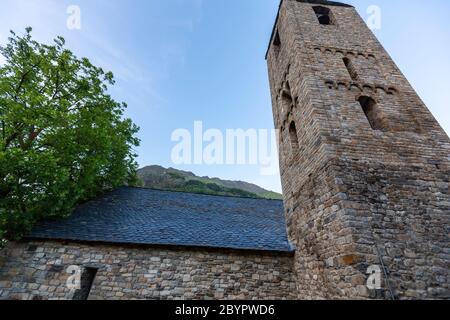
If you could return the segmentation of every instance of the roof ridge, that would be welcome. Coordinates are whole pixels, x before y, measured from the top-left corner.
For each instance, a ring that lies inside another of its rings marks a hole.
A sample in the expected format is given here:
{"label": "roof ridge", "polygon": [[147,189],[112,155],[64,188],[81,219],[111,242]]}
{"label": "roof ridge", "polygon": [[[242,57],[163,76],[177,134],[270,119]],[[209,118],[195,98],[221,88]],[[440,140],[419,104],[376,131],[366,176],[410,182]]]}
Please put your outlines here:
{"label": "roof ridge", "polygon": [[243,197],[228,195],[219,195],[215,194],[201,193],[172,190],[168,190],[149,187],[129,186],[122,186],[118,188],[130,188],[146,190],[151,190],[163,192],[174,193],[178,193],[190,195],[207,196],[211,197],[228,198],[240,199],[255,200],[275,201],[279,202],[283,202],[283,200],[281,199],[255,198],[251,197]]}

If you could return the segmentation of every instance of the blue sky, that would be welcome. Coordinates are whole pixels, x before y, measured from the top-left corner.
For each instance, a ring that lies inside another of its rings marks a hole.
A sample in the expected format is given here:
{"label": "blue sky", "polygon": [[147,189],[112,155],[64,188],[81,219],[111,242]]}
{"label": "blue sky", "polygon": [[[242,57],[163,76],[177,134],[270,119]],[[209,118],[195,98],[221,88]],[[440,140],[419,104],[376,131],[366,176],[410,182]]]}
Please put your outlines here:
{"label": "blue sky", "polygon": [[[175,144],[171,139],[172,132],[179,127],[193,131],[194,120],[202,120],[205,128],[232,129],[273,129],[267,70],[264,55],[272,28],[279,0],[69,0],[0,0],[0,43],[4,43],[10,29],[20,32],[27,26],[32,26],[36,40],[49,43],[57,34],[65,37],[69,48],[79,56],[86,56],[94,63],[115,74],[117,82],[111,92],[116,99],[128,103],[127,116],[141,127],[139,136],[143,142],[138,150],[140,165],[159,164],[165,166],[174,166],[171,160],[171,151]],[[371,0],[346,1],[356,6],[363,18],[368,19],[367,8],[371,5],[380,6],[382,15],[382,28],[375,33],[446,131],[450,133],[449,97],[450,93],[450,24],[448,20],[450,2],[446,0]],[[252,182],[276,191],[281,191],[279,176],[261,175],[259,165],[185,165],[176,167],[199,174]],[[78,5],[81,11],[81,29],[69,30],[67,26],[69,5]]]}

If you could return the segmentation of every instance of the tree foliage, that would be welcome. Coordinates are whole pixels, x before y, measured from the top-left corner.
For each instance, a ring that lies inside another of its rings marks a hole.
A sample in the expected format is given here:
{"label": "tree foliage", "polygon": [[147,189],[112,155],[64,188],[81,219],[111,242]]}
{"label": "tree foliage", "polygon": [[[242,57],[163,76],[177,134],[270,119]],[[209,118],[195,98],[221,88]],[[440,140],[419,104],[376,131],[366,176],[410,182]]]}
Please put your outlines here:
{"label": "tree foliage", "polygon": [[133,149],[139,142],[135,135],[139,129],[128,119],[124,119],[123,115],[126,105],[115,101],[107,92],[109,86],[114,84],[113,74],[93,65],[85,58],[79,59],[70,51],[66,49],[64,39],[59,37],[50,45],[41,44],[32,39],[30,27],[22,37],[12,32],[6,45],[0,48],[0,52],[7,61],[0,69],[0,238],[17,239],[39,219],[68,216],[78,202],[87,200],[115,187],[135,181],[136,164]]}

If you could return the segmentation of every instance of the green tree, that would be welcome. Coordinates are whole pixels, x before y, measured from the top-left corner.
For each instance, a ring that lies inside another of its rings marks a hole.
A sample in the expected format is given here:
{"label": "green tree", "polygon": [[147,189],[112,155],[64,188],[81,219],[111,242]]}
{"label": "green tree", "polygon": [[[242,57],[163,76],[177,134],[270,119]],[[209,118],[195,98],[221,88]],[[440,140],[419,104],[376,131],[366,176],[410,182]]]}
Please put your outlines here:
{"label": "green tree", "polygon": [[7,61],[0,69],[0,238],[17,239],[32,227],[33,223],[43,218],[63,217],[71,214],[76,204],[85,201],[113,188],[136,181],[136,163],[133,148],[140,143],[135,136],[139,128],[129,119],[124,119],[123,114],[126,104],[117,102],[107,93],[108,87],[114,84],[113,74],[93,65],[85,58],[79,59],[70,51],[66,49],[64,39],[59,37],[50,45],[41,44],[32,39],[30,27],[22,37],[12,32],[6,45],[0,48],[0,52]]}

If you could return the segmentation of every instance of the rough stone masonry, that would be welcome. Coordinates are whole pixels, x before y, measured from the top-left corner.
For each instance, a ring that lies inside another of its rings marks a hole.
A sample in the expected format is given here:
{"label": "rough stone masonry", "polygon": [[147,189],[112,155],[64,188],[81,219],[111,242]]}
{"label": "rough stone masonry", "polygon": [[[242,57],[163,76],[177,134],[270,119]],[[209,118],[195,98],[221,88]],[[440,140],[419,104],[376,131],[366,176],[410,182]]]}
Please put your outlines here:
{"label": "rough stone masonry", "polygon": [[[448,137],[387,53],[352,6],[329,1],[284,0],[281,5],[267,54],[275,127],[280,130],[280,161],[285,207],[289,238],[296,247],[297,298],[332,298],[438,299],[450,298],[449,284],[450,252],[449,230],[450,194],[450,141]],[[381,290],[368,290],[366,271],[373,265],[379,266],[384,278]]]}
{"label": "rough stone masonry", "polygon": [[[230,198],[212,198],[152,191],[122,190],[98,202],[87,215],[77,214],[66,224],[44,225],[36,235],[41,237],[11,244],[0,252],[0,299],[317,299],[450,299],[449,282],[450,257],[449,224],[450,202],[450,140],[353,7],[330,1],[283,0],[281,4],[267,54],[275,127],[280,130],[280,163],[288,237],[296,251],[288,245],[282,213],[277,217],[278,204]],[[82,266],[81,290],[69,290],[67,266]],[[146,246],[103,243],[97,241],[120,241],[144,241]],[[381,282],[370,283],[372,270],[378,270]],[[172,241],[172,246],[155,246],[163,237]],[[199,240],[202,245],[213,244],[214,248],[189,248]],[[223,248],[224,243],[233,243],[234,250]],[[249,247],[273,250],[241,250]],[[94,237],[95,243],[82,241]]]}
{"label": "rough stone masonry", "polygon": [[81,299],[75,296],[81,292],[67,285],[71,283],[71,273],[67,272],[68,266],[85,266],[98,269],[95,279],[85,298],[93,300],[115,300],[148,299],[152,300],[183,299],[209,300],[214,299],[264,300],[287,299],[295,299],[295,278],[291,268],[293,263],[291,254],[277,254],[191,248],[124,246],[97,244],[83,244],[72,242],[63,243],[54,241],[30,241],[11,245],[0,258],[0,298],[23,300],[39,300],[43,299],[64,300]]}

